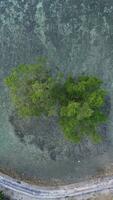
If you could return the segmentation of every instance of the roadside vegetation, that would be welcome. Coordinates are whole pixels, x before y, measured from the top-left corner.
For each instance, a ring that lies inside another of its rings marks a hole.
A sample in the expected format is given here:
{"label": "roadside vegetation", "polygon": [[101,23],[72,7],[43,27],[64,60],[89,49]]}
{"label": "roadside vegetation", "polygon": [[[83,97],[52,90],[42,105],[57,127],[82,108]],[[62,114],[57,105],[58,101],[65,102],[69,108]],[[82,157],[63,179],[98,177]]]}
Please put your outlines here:
{"label": "roadside vegetation", "polygon": [[104,113],[103,108],[105,105],[105,99],[107,92],[101,86],[102,82],[99,78],[92,76],[81,76],[74,78],[71,74],[64,78],[63,74],[59,73],[53,76],[49,66],[48,68],[45,59],[39,58],[38,63],[34,64],[27,65],[23,64],[12,70],[9,76],[5,78],[5,83],[9,89],[9,93],[15,109],[20,116],[25,118],[26,117],[39,116],[43,114],[48,117],[53,116],[58,116],[58,122],[64,134],[65,138],[71,141],[76,143],[80,142],[83,138],[88,137],[94,142],[100,142],[102,138],[100,131],[101,131],[100,126],[101,124],[106,122],[108,116]]}
{"label": "roadside vegetation", "polygon": [[0,200],[4,200],[4,195],[2,191],[0,191]]}
{"label": "roadside vegetation", "polygon": [[0,191],[0,200],[9,200],[9,198],[4,195],[3,191]]}

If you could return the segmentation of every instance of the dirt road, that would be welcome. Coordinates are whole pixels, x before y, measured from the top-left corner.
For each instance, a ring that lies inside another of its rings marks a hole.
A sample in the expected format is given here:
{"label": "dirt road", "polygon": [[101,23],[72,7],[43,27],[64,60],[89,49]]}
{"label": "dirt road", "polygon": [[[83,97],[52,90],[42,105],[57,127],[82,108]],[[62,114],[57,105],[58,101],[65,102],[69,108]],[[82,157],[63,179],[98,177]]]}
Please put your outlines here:
{"label": "dirt road", "polygon": [[85,198],[85,196],[89,195],[89,194],[109,191],[113,190],[113,176],[109,177],[94,179],[96,180],[92,180],[85,182],[77,183],[64,186],[48,187],[31,185],[23,182],[20,182],[17,180],[2,174],[0,174],[0,185],[2,188],[6,188],[9,190],[13,191],[13,193],[19,194],[19,199],[21,195],[22,197],[22,199],[26,199],[26,195],[28,200],[30,198],[34,199],[64,199],[70,197],[75,197],[80,200],[81,196]]}

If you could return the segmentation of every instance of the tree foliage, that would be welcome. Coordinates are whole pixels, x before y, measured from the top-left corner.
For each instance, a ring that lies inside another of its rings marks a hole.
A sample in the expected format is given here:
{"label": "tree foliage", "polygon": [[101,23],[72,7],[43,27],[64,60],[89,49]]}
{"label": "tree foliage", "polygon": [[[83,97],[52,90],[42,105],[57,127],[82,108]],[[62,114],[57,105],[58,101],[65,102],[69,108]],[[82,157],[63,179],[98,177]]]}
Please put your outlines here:
{"label": "tree foliage", "polygon": [[43,113],[47,116],[59,116],[59,123],[64,133],[65,137],[71,141],[76,142],[80,142],[82,138],[87,136],[91,138],[95,142],[99,142],[101,139],[99,132],[99,128],[100,124],[106,121],[107,117],[102,111],[103,106],[105,105],[105,101],[106,91],[101,88],[102,81],[96,77],[90,76],[81,76],[75,79],[70,75],[63,81],[62,74],[57,75],[55,78],[52,77],[50,68],[48,68],[44,59],[39,59],[37,64],[25,65],[20,65],[15,69],[11,73],[5,80],[6,85],[9,87],[10,91],[11,98],[19,115],[23,117],[35,116],[39,116]]}

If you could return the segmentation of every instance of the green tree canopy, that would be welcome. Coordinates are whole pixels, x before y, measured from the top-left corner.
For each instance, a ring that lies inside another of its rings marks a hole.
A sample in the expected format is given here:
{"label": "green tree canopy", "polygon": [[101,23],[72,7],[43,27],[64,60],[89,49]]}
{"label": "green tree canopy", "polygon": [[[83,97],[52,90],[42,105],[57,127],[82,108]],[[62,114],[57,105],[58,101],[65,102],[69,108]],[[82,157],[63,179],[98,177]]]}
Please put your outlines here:
{"label": "green tree canopy", "polygon": [[91,138],[93,141],[98,142],[101,138],[99,132],[99,128],[100,124],[106,121],[107,117],[102,111],[103,106],[105,105],[105,101],[106,91],[101,88],[102,81],[96,77],[90,76],[81,76],[75,79],[70,75],[62,82],[62,73],[53,78],[50,68],[48,68],[44,59],[39,59],[37,64],[24,65],[20,65],[16,68],[12,70],[11,74],[5,78],[5,83],[9,88],[11,97],[13,104],[19,115],[23,117],[35,116],[39,116],[43,113],[47,116],[59,116],[59,123],[61,127],[65,137],[71,141],[76,142],[80,142],[82,138],[87,136]]}

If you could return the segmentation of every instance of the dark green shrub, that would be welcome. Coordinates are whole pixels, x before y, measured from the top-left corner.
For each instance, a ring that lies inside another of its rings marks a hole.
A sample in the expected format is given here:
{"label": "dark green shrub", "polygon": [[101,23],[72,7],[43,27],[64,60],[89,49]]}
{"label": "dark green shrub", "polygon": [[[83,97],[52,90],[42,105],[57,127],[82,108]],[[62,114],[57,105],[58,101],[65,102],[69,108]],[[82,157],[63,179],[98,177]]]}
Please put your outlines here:
{"label": "dark green shrub", "polygon": [[4,195],[2,191],[0,191],[0,200],[4,200],[5,199]]}
{"label": "dark green shrub", "polygon": [[102,111],[102,107],[104,106],[105,102],[106,91],[101,88],[102,81],[96,77],[90,76],[82,76],[75,79],[70,75],[64,80],[62,79],[62,75],[57,76],[54,78],[52,78],[51,73],[47,68],[45,60],[40,59],[37,64],[27,65],[21,65],[17,68],[12,71],[11,73],[5,80],[6,85],[9,87],[10,91],[11,98],[17,110],[18,114],[24,117],[35,116],[39,116],[43,113],[47,116],[59,116],[59,123],[64,133],[65,137],[71,141],[76,142],[80,142],[82,138],[87,136],[91,138],[93,141],[97,142],[101,140],[99,132],[99,128],[100,124],[106,121],[107,117]]}

